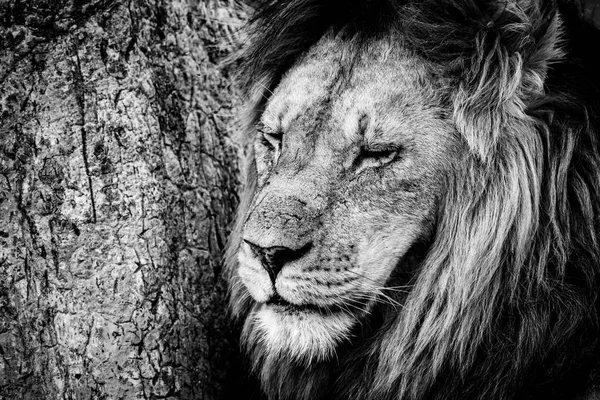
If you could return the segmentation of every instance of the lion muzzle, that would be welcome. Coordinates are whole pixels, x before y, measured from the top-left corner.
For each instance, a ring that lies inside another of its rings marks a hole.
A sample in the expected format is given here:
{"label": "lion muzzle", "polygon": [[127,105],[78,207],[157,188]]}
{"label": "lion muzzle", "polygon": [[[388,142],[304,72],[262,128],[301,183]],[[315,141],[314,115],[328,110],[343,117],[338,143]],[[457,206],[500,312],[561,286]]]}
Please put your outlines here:
{"label": "lion muzzle", "polygon": [[318,225],[317,213],[309,206],[307,202],[292,196],[279,196],[266,194],[250,214],[244,228],[243,240],[240,256],[241,269],[240,274],[244,283],[255,300],[262,302],[267,302],[277,294],[275,288],[278,275],[288,264],[307,265],[311,262],[312,241]]}

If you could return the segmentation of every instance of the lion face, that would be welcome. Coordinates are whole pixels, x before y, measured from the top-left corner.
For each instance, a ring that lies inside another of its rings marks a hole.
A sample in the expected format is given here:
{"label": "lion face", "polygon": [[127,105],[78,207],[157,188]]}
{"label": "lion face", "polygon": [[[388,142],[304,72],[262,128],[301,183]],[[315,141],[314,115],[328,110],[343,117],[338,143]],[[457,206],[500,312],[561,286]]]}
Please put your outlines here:
{"label": "lion face", "polygon": [[439,200],[444,194],[445,178],[460,147],[452,124],[446,119],[440,98],[443,85],[430,76],[424,62],[388,42],[374,42],[347,70],[345,56],[353,52],[352,43],[329,37],[322,40],[284,76],[270,97],[256,127],[254,146],[257,187],[243,227],[241,244],[238,254],[238,276],[256,304],[247,319],[246,332],[264,344],[267,350],[306,362],[330,358],[339,344],[352,336],[352,328],[369,314],[378,302],[396,302],[390,298],[393,272],[408,273],[413,268],[404,257],[414,245],[428,240],[432,236]]}

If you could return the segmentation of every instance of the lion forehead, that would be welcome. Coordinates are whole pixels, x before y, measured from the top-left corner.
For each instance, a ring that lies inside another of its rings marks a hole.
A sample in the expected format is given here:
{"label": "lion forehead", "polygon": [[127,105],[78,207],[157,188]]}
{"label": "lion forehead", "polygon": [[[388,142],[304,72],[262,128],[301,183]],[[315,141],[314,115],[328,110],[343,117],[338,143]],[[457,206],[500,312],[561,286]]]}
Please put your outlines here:
{"label": "lion forehead", "polygon": [[302,115],[305,110],[323,102],[329,95],[329,89],[340,73],[340,47],[334,45],[333,39],[324,39],[298,62],[284,75],[274,91],[261,117],[261,121],[266,125],[286,130],[298,115]]}
{"label": "lion forehead", "polygon": [[404,146],[423,145],[429,159],[443,157],[444,150],[456,139],[455,130],[451,127],[450,116],[442,109],[445,83],[434,81],[427,63],[402,48],[401,44],[390,45],[389,40],[375,41],[362,49],[361,57],[348,57],[347,53],[356,52],[352,43],[338,38],[326,37],[286,73],[272,95],[261,118],[263,124],[284,133],[296,128],[302,132],[300,137],[310,133],[312,142],[316,141],[315,135],[327,136],[330,149],[343,152],[363,141],[395,142],[401,136]]}

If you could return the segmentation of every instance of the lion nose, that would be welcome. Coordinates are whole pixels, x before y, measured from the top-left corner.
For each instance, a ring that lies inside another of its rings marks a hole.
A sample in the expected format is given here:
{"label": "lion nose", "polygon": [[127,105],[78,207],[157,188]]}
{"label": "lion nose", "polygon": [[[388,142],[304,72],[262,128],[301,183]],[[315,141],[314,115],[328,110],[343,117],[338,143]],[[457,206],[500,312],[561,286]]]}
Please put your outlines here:
{"label": "lion nose", "polygon": [[309,251],[312,244],[308,243],[301,248],[296,250],[286,247],[281,246],[265,247],[261,247],[244,238],[244,242],[248,244],[254,255],[256,257],[260,260],[262,266],[268,273],[273,285],[277,276],[285,264],[300,258]]}

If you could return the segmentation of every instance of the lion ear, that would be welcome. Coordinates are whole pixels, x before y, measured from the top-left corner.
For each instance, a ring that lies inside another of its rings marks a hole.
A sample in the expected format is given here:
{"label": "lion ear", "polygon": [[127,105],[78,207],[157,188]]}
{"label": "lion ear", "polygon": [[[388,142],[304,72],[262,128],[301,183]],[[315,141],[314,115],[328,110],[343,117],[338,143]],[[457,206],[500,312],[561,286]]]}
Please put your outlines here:
{"label": "lion ear", "polygon": [[510,126],[521,126],[528,118],[526,114],[529,106],[537,99],[543,96],[545,91],[544,86],[550,65],[564,56],[561,46],[561,24],[556,5],[552,1],[509,0],[502,1],[495,15],[475,37],[475,52],[466,64],[459,87],[454,97],[454,117],[457,128],[466,140],[471,150],[485,162],[494,152],[502,135],[511,134]]}

